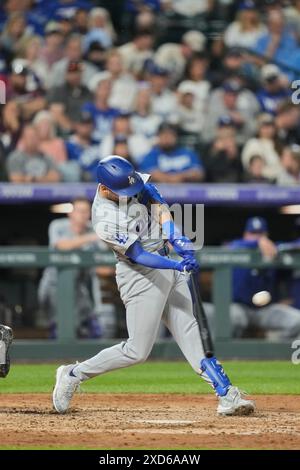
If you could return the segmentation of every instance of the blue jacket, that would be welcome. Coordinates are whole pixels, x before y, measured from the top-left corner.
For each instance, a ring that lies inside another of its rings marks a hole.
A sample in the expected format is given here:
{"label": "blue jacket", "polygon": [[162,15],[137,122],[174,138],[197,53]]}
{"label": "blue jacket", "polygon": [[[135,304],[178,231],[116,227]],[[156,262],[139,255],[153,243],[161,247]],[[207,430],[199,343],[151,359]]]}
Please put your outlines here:
{"label": "blue jacket", "polygon": [[[296,40],[292,34],[286,30],[283,33],[278,47],[272,60],[278,63],[278,65],[289,65],[289,58],[295,51],[299,50]],[[267,33],[259,38],[253,50],[256,53],[260,55],[265,55],[267,49],[271,40],[271,34]]]}
{"label": "blue jacket", "polygon": [[178,173],[192,169],[197,169],[201,170],[203,168],[202,163],[195,152],[187,148],[181,147],[177,147],[169,152],[163,151],[160,147],[156,146],[144,157],[140,164],[139,169],[141,171],[150,173],[157,170],[166,173]]}
{"label": "blue jacket", "polygon": [[77,161],[81,168],[85,173],[89,173],[91,181],[97,181],[97,176],[96,172],[99,161],[99,145],[92,142],[89,147],[83,147],[71,138],[65,142],[65,144],[69,160]]}
{"label": "blue jacket", "polygon": [[257,92],[256,96],[260,104],[262,111],[268,113],[275,115],[277,114],[278,108],[283,101],[286,101],[291,94],[291,89],[282,89],[276,93],[270,93],[263,88]]}
{"label": "blue jacket", "polygon": [[98,109],[93,102],[88,102],[83,106],[82,111],[86,111],[92,115],[94,123],[93,140],[96,142],[100,143],[105,136],[111,132],[113,125],[114,119],[120,114],[119,110],[113,108],[109,108],[104,111]]}
{"label": "blue jacket", "polygon": [[[255,307],[252,302],[252,298],[255,293],[266,290],[271,293],[272,299],[274,295],[275,273],[275,269],[269,269],[259,270],[255,268],[250,269],[237,267],[232,270],[232,301],[240,303],[253,307]],[[250,241],[242,239],[238,239],[229,244],[229,248],[234,250],[245,249],[256,249],[258,245],[256,241]]]}

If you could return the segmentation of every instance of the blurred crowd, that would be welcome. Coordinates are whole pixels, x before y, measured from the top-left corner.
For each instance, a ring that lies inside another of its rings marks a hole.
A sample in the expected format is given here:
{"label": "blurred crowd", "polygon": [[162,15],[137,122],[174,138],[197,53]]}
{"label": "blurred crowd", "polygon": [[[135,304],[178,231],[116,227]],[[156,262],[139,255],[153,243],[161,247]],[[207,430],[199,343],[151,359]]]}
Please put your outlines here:
{"label": "blurred crowd", "polygon": [[204,0],[2,0],[0,8],[0,81],[5,84],[6,102],[1,104],[0,137],[0,181],[38,183],[95,181],[95,171],[98,161],[109,154],[117,154],[131,160],[140,171],[151,173],[154,181],[172,183],[192,182],[298,184],[300,176],[300,108],[292,98],[295,91],[291,84],[300,77],[300,1]]}

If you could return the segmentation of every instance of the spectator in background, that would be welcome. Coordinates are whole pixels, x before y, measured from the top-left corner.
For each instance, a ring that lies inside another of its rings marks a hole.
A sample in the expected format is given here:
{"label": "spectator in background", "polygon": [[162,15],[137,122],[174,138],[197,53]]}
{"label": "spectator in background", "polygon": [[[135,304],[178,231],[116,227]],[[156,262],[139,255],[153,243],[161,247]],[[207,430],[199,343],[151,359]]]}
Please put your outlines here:
{"label": "spectator in background", "polygon": [[[249,269],[237,267],[233,269],[232,277],[233,297],[234,304],[231,306],[230,315],[234,331],[236,336],[241,336],[249,325],[259,328],[267,332],[273,331],[277,331],[282,339],[296,338],[300,333],[300,311],[290,306],[279,303],[275,289],[275,273],[274,269],[266,269],[260,270],[249,268]],[[277,252],[277,249],[272,241],[268,237],[268,228],[265,219],[258,217],[249,218],[245,227],[243,238],[231,242],[228,247],[232,250],[247,249],[259,249],[264,257],[268,259],[274,258]],[[266,291],[270,293],[271,300],[268,305],[261,307],[255,306],[252,299],[255,294],[262,291]]]}
{"label": "spectator in background", "polygon": [[153,56],[153,51],[154,37],[153,33],[149,30],[140,30],[136,32],[132,42],[129,42],[119,47],[118,50],[121,55],[123,61],[124,67],[126,71],[131,73],[138,78],[142,73],[144,69],[146,61],[149,61]]}
{"label": "spectator in background", "polygon": [[276,115],[278,109],[280,105],[287,100],[291,93],[289,83],[286,77],[282,75],[280,69],[276,65],[272,64],[268,64],[262,67],[261,72],[262,88],[257,91],[256,96],[263,112],[264,112]]}
{"label": "spectator in background", "polygon": [[46,0],[42,0],[46,5],[43,7],[48,10],[48,15],[54,17],[64,18],[71,19],[74,15],[78,9],[82,9],[89,10],[91,6],[90,0],[54,0],[53,2],[49,2]]}
{"label": "spectator in background", "polygon": [[135,15],[141,12],[146,11],[153,11],[157,12],[160,11],[160,6],[161,0],[144,0],[140,1],[132,0],[126,0],[126,11],[132,12]]}
{"label": "spectator in background", "polygon": [[[33,124],[36,130],[40,143],[39,148],[42,153],[51,156],[54,162],[58,165],[66,161],[67,156],[63,139],[56,137],[56,133],[55,126],[52,116],[50,112],[45,110],[38,113],[33,120]],[[19,149],[22,150],[22,145],[23,144],[19,145]]]}
{"label": "spectator in background", "polygon": [[75,169],[77,167],[80,174],[78,180],[87,181],[96,181],[96,170],[99,160],[100,155],[99,148],[99,144],[94,142],[92,138],[93,128],[93,117],[90,113],[82,111],[77,122],[76,120],[74,127],[75,133],[65,142],[69,163],[74,163]]}
{"label": "spectator in background", "polygon": [[233,47],[241,47],[247,49],[254,47],[261,36],[267,33],[267,28],[262,22],[257,8],[255,2],[251,0],[245,0],[239,4],[235,21],[228,26],[224,34],[224,41],[226,46],[230,48]]}
{"label": "spectator in background", "polygon": [[109,155],[114,154],[113,151],[116,141],[126,141],[133,163],[138,165],[145,154],[149,152],[151,148],[151,141],[142,134],[134,134],[131,129],[130,114],[126,113],[122,113],[115,117],[112,128],[112,132],[105,135],[102,141],[100,148],[100,158],[103,158]]}
{"label": "spectator in background", "polygon": [[20,10],[20,2],[17,0],[5,0],[0,6],[0,13],[1,17],[0,19],[1,23],[1,27],[4,25],[8,18],[12,13],[19,12]]}
{"label": "spectator in background", "polygon": [[131,156],[127,138],[122,136],[118,137],[116,137],[114,141],[114,145],[112,153],[113,155],[117,155],[122,157],[133,163],[133,160]]}
{"label": "spectator in background", "polygon": [[1,140],[0,143],[0,182],[7,181],[6,163],[6,157],[4,149]]}
{"label": "spectator in background", "polygon": [[206,142],[211,142],[214,138],[218,125],[219,120],[224,116],[229,116],[234,123],[237,130],[237,137],[240,144],[244,143],[255,131],[255,117],[259,110],[259,105],[253,93],[249,90],[243,89],[239,81],[230,79],[232,80],[225,81],[221,87],[212,92],[204,127],[203,136]]}
{"label": "spectator in background", "polygon": [[6,103],[1,109],[0,128],[0,140],[2,145],[3,151],[6,155],[14,150],[21,135],[22,130],[23,126],[23,120],[22,116],[21,107],[15,100],[11,100]]}
{"label": "spectator in background", "polygon": [[24,58],[24,63],[28,69],[36,75],[39,80],[41,84],[43,89],[45,89],[49,72],[48,66],[46,62],[40,58],[41,44],[41,38],[38,36],[30,36],[24,40],[19,52],[20,57]]}
{"label": "spectator in background", "polygon": [[55,122],[62,133],[69,133],[73,128],[74,122],[79,118],[82,107],[85,103],[91,99],[91,93],[82,83],[82,63],[80,62],[73,61],[68,63],[65,80],[65,84],[49,89],[47,99]]}
{"label": "spectator in background", "polygon": [[299,185],[300,181],[300,146],[295,144],[294,145],[284,148],[281,157],[282,172],[279,175],[277,179],[277,183],[283,185]]}
{"label": "spectator in background", "polygon": [[176,123],[179,128],[181,132],[187,135],[193,135],[199,138],[201,134],[203,129],[204,119],[204,112],[201,113],[198,107],[196,86],[195,86],[194,82],[186,80],[180,83],[177,89],[178,101],[178,105],[176,115]]}
{"label": "spectator in background", "polygon": [[120,112],[118,109],[112,108],[109,104],[112,88],[111,74],[107,71],[105,71],[96,75],[90,89],[94,90],[94,101],[85,103],[85,104],[81,110],[89,112],[93,116],[94,126],[93,138],[95,142],[101,143],[104,137],[111,132],[113,125],[114,119],[118,116]]}
{"label": "spectator in background", "polygon": [[196,31],[188,31],[183,36],[180,44],[172,43],[165,43],[159,47],[154,56],[154,62],[161,67],[167,68],[170,74],[172,82],[176,84],[183,75],[188,61],[192,56],[195,53],[203,52],[206,44],[206,38],[203,33]]}
{"label": "spectator in background", "polygon": [[271,114],[262,114],[257,118],[258,128],[258,135],[248,140],[245,145],[242,152],[242,162],[245,170],[248,171],[250,160],[254,155],[259,155],[264,160],[265,166],[264,164],[263,176],[272,179],[277,179],[283,169],[280,162],[278,143],[276,137],[276,130],[274,118]]}
{"label": "spectator in background", "polygon": [[109,12],[103,8],[98,7],[96,8],[92,8],[88,15],[88,31],[85,36],[83,42],[83,46],[85,51],[87,50],[92,42],[99,42],[105,50],[111,47],[113,43],[115,38],[115,34],[113,26],[111,22]]}
{"label": "spectator in background", "polygon": [[[38,137],[40,140],[40,144],[39,148],[42,153],[51,157],[57,166],[62,176],[63,181],[68,182],[78,182],[80,179],[80,172],[78,166],[67,160],[67,153],[64,140],[56,135],[56,130],[53,118],[49,111],[40,111],[35,117],[33,121]],[[22,151],[22,141],[20,141],[18,148]]]}
{"label": "spectator in background", "polygon": [[107,71],[111,74],[112,85],[112,89],[110,99],[110,107],[117,108],[123,111],[128,112],[133,110],[135,98],[137,90],[137,84],[135,79],[129,73],[124,71],[123,61],[120,53],[116,49],[109,52],[106,62],[106,67]]}
{"label": "spectator in background", "polygon": [[[44,27],[47,20],[46,14],[41,7],[37,4],[38,2],[34,0],[2,0],[0,8],[0,23],[2,23],[2,20],[6,20],[13,14],[22,12],[26,21],[28,28],[29,32],[34,34],[43,35]],[[1,24],[1,30],[3,25]]]}
{"label": "spectator in background", "polygon": [[178,144],[178,136],[177,129],[173,126],[169,124],[161,124],[158,133],[158,140],[157,144],[143,159],[139,167],[140,171],[144,172],[151,173],[153,181],[168,183],[198,182],[204,179],[204,172],[201,160],[193,151],[187,148],[180,147]]}
{"label": "spectator in background", "polygon": [[8,80],[7,93],[7,99],[16,101],[20,107],[22,118],[25,120],[30,120],[34,115],[36,113],[46,107],[46,102],[42,88],[36,76],[27,68],[22,59],[16,59],[12,62],[11,69],[11,73]]}
{"label": "spectator in background", "polygon": [[240,47],[234,47],[227,50],[222,60],[219,60],[217,65],[214,69],[210,71],[210,82],[213,87],[217,87],[221,86],[224,81],[225,76],[227,80],[230,79],[237,80],[242,85],[247,88],[253,89],[257,89],[257,78],[254,70],[252,66],[248,63],[247,58],[247,53],[246,55]]}
{"label": "spectator in background", "polygon": [[153,140],[157,133],[159,126],[162,122],[162,117],[152,112],[151,103],[151,93],[150,84],[147,82],[140,82],[137,93],[134,107],[135,111],[131,117],[131,126],[133,134],[139,134],[144,136]]}
{"label": "spectator in background", "polygon": [[90,63],[82,60],[83,57],[82,40],[81,36],[77,34],[72,34],[67,40],[65,47],[64,53],[64,57],[53,65],[51,69],[51,73],[49,77],[48,88],[62,86],[65,82],[66,72],[68,68],[70,62],[82,62],[82,85],[87,86],[93,76],[97,71],[96,67]]}
{"label": "spectator in background", "polygon": [[14,54],[19,49],[21,41],[30,33],[26,28],[26,21],[23,13],[20,11],[18,12],[12,13],[9,17],[7,21],[0,37],[0,45],[7,53]]}
{"label": "spectator in background", "polygon": [[292,32],[287,30],[283,11],[279,9],[271,9],[268,14],[267,20],[268,32],[259,38],[253,49],[253,51],[265,60],[277,62],[276,63],[284,69],[284,64],[288,65],[292,53],[296,51],[298,47],[297,42]]}
{"label": "spectator in background", "polygon": [[[49,21],[45,28],[45,32],[44,43],[41,48],[40,55],[40,59],[47,64],[47,68],[50,69],[56,62],[60,61],[63,57],[63,49],[62,47],[64,38],[62,33],[61,28],[58,22]],[[47,84],[48,86],[48,79]]]}
{"label": "spectator in background", "polygon": [[278,140],[282,146],[293,144],[298,144],[300,141],[300,111],[299,106],[295,105],[289,101],[285,101],[287,102],[281,104],[279,108],[275,117],[276,134]]}
{"label": "spectator in background", "polygon": [[87,33],[88,29],[88,23],[89,15],[87,9],[83,8],[79,8],[76,12],[74,16],[73,22],[73,26],[74,32],[75,32],[84,36]]}
{"label": "spectator in background", "polygon": [[198,54],[193,54],[189,61],[188,61],[185,73],[185,79],[193,83],[195,92],[195,105],[201,114],[207,107],[208,101],[211,85],[209,81],[206,76],[209,65],[209,61],[208,57],[206,53],[196,53]]}
{"label": "spectator in background", "polygon": [[[152,30],[156,27],[157,14],[160,10],[160,0],[144,0],[140,1],[132,0],[120,0],[119,5],[125,3],[125,6],[123,15],[119,15],[118,21],[115,14],[115,22],[120,23],[119,30],[121,29],[121,39],[124,43],[129,38],[131,38],[135,31],[144,30]],[[117,15],[118,4],[116,1],[116,5],[115,9]]]}
{"label": "spectator in background", "polygon": [[9,180],[14,183],[31,183],[35,182],[40,183],[53,183],[61,180],[61,176],[57,166],[54,162],[52,158],[40,152],[40,141],[35,128],[32,126],[27,125],[23,130],[22,139],[22,150],[16,150],[9,154],[7,161],[7,169]]}
{"label": "spectator in background", "polygon": [[[90,220],[91,214],[90,202],[84,198],[76,198],[72,204],[73,208],[66,218],[62,218],[52,221],[49,226],[49,244],[50,248],[63,251],[76,250],[81,250],[88,251],[101,248],[106,251],[106,248],[93,231]],[[76,314],[77,322],[77,329],[79,337],[92,338],[100,338],[105,332],[105,325],[101,325],[101,305],[97,305],[97,301],[99,294],[100,285],[94,269],[82,269],[78,271],[76,279],[76,298],[75,302],[76,312],[71,312]],[[44,271],[38,290],[38,296],[40,304],[45,310],[49,323],[49,328],[50,338],[56,338],[56,317],[57,285],[57,269],[52,267],[47,267]],[[107,276],[112,275],[114,267],[103,267],[97,269],[100,275]]]}
{"label": "spectator in background", "polygon": [[202,1],[196,0],[161,0],[162,8],[167,12],[173,12],[179,15],[191,17],[197,15],[201,15],[206,14],[214,7],[215,0],[200,0]]}
{"label": "spectator in background", "polygon": [[59,15],[54,17],[58,22],[60,26],[63,37],[68,38],[73,32],[73,18],[69,18],[64,16],[65,15]]}
{"label": "spectator in background", "polygon": [[134,29],[137,30],[141,30],[146,29],[155,30],[156,26],[156,17],[154,13],[148,9],[144,9],[144,11],[142,11],[136,15],[134,25]]}
{"label": "spectator in background", "polygon": [[[292,269],[290,272],[286,271],[287,276],[288,288],[288,297],[287,301],[294,307],[300,311],[300,273],[299,269]],[[288,253],[290,251],[290,255],[299,254],[300,246],[300,217],[295,217],[294,224],[293,237],[292,241],[284,242],[279,243],[278,248],[279,249]]]}
{"label": "spectator in background", "polygon": [[0,48],[0,80],[2,80],[5,84],[7,81],[7,75],[9,67],[9,57],[1,47]]}
{"label": "spectator in background", "polygon": [[91,64],[96,68],[98,72],[104,70],[107,52],[99,42],[95,41],[91,42],[88,48],[85,53],[84,58],[85,61]]}
{"label": "spectator in background", "polygon": [[276,181],[269,178],[266,178],[264,175],[266,171],[266,164],[264,158],[259,155],[252,155],[249,160],[249,163],[243,179],[243,181],[247,183],[264,184],[269,183],[267,184],[273,183]]}
{"label": "spectator in background", "polygon": [[241,181],[242,177],[242,167],[240,159],[240,150],[237,142],[235,122],[228,116],[225,116],[220,118],[215,139],[205,152],[205,161],[206,179],[208,182],[221,183],[237,183]]}
{"label": "spectator in background", "polygon": [[149,76],[149,80],[151,87],[151,104],[152,112],[157,115],[163,120],[166,121],[170,120],[176,111],[177,106],[177,102],[176,95],[173,91],[171,91],[168,85],[169,81],[169,73],[167,69],[159,67],[157,64],[151,63],[148,70]]}
{"label": "spectator in background", "polygon": [[285,20],[286,18],[287,27],[291,28],[294,32],[299,43],[300,39],[300,0],[292,0],[291,5],[287,6],[284,10]]}

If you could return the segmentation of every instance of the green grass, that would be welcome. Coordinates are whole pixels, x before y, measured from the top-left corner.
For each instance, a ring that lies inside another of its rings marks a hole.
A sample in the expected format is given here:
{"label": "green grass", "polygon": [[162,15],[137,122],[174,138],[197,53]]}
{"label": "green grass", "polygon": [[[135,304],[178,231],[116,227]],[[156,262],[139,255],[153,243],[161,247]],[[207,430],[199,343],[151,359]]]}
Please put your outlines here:
{"label": "green grass", "polygon": [[[147,363],[129,368],[115,371],[93,379],[83,384],[82,388],[85,392],[96,393],[183,393],[187,394],[196,393],[209,393],[211,388],[193,372],[188,364],[184,362],[147,362]],[[269,361],[269,362],[232,361],[224,363],[225,368],[233,383],[249,393],[254,394],[300,394],[300,365],[294,365],[290,362]],[[17,364],[12,366],[10,374],[5,380],[0,379],[0,393],[50,393],[53,387],[56,364]]]}

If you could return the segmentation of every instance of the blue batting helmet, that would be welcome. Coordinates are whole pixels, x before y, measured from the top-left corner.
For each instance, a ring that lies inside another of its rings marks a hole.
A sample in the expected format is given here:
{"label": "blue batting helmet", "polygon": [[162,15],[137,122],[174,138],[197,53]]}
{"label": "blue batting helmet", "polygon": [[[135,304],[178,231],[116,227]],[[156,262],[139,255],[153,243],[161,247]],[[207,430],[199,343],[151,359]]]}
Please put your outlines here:
{"label": "blue batting helmet", "polygon": [[116,155],[112,155],[105,158],[100,161],[97,167],[97,181],[105,186],[113,192],[121,196],[133,196],[140,192],[144,188],[144,183],[141,177],[135,170],[132,164],[127,160]]}
{"label": "blue batting helmet", "polygon": [[249,218],[246,222],[245,228],[245,232],[258,233],[263,233],[268,231],[268,225],[266,220],[262,217],[251,217],[253,218]]}

